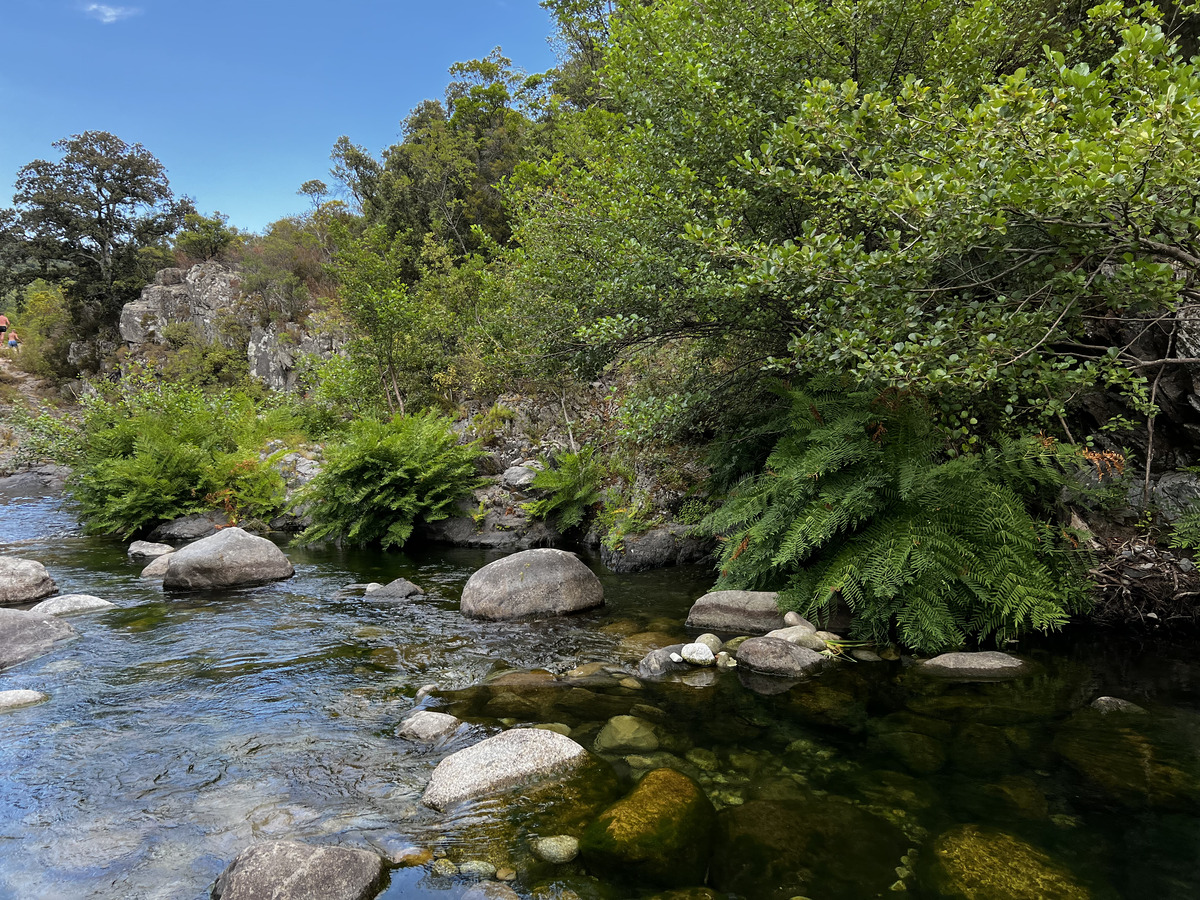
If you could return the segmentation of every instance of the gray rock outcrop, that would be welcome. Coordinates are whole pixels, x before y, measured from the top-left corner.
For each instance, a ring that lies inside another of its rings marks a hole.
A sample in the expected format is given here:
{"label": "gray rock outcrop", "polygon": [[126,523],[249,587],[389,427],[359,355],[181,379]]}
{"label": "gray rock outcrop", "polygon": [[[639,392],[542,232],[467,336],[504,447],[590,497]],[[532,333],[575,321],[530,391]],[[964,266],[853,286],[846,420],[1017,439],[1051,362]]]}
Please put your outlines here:
{"label": "gray rock outcrop", "polygon": [[17,557],[3,556],[0,560],[0,606],[8,606],[33,602],[56,593],[57,586],[43,565],[37,561]]}
{"label": "gray rock outcrop", "polygon": [[19,610],[0,608],[0,671],[46,653],[58,642],[77,636],[77,632],[68,624],[56,618]]}
{"label": "gray rock outcrop", "polygon": [[364,596],[373,601],[401,601],[423,596],[425,592],[417,585],[401,577],[373,590],[368,588]]}
{"label": "gray rock outcrop", "polygon": [[670,524],[651,529],[644,533],[625,537],[619,550],[614,550],[604,545],[600,546],[603,565],[618,573],[632,573],[673,566],[702,563],[711,557],[714,546],[712,539],[703,539],[691,536],[689,526]]}
{"label": "gray rock outcrop", "polygon": [[33,498],[60,494],[71,471],[68,467],[48,464],[33,467],[0,478],[0,497],[25,498]]}
{"label": "gray rock outcrop", "polygon": [[79,614],[104,609],[112,608],[116,605],[97,596],[82,594],[70,594],[53,597],[43,601],[30,608],[29,612],[45,616],[63,616]]}
{"label": "gray rock outcrop", "polygon": [[503,732],[445,758],[436,768],[422,799],[425,805],[441,811],[453,804],[490,795],[513,787],[524,786],[534,779],[565,775],[584,763],[589,757],[584,747],[567,737],[550,730],[523,728]]}
{"label": "gray rock outcrop", "polygon": [[702,596],[692,606],[686,622],[687,627],[718,632],[759,635],[784,627],[784,618],[778,607],[778,594],[774,592],[734,591],[715,591]]}
{"label": "gray rock outcrop", "polygon": [[462,591],[461,609],[468,616],[493,620],[515,619],[549,615],[563,615],[595,608],[604,605],[603,589],[596,575],[573,554],[560,550],[544,548],[523,551],[488,564],[473,574]]}
{"label": "gray rock outcrop", "polygon": [[232,308],[239,294],[236,273],[218,263],[205,262],[188,269],[169,268],[159,271],[151,284],[143,289],[138,300],[125,304],[120,314],[119,327],[121,339],[136,351],[141,345],[166,343],[165,328],[172,323],[190,323],[205,342],[216,343],[219,338],[219,312]]}
{"label": "gray rock outcrop", "polygon": [[[547,547],[557,542],[561,535],[550,523],[532,518],[523,510],[517,497],[496,484],[476,491],[472,497],[458,502],[456,514],[448,518],[419,526],[421,537],[432,542],[472,548],[502,550],[522,550]],[[476,518],[482,507],[482,517]]]}
{"label": "gray rock outcrop", "polygon": [[286,840],[258,844],[240,853],[218,878],[211,892],[211,900],[369,900],[377,895],[386,880],[383,859],[375,853],[351,848],[313,846]]}
{"label": "gray rock outcrop", "polygon": [[247,348],[247,358],[251,373],[273,390],[291,392],[296,390],[302,369],[300,364],[306,358],[328,359],[337,353],[344,343],[342,333],[325,331],[313,333],[292,322],[279,327],[273,323],[264,328],[257,325],[252,327]]}
{"label": "gray rock outcrop", "polygon": [[827,663],[828,659],[815,651],[778,638],[766,637],[757,637],[746,641],[738,647],[736,657],[738,664],[762,674],[790,677],[799,677],[816,671]]}
{"label": "gray rock outcrop", "polygon": [[916,669],[923,674],[964,680],[994,680],[1018,677],[1032,671],[1033,664],[999,651],[980,651],[978,652],[955,652],[942,654],[919,664]]}
{"label": "gray rock outcrop", "polygon": [[289,578],[294,574],[294,568],[280,549],[269,540],[248,533],[239,528],[231,527],[222,530],[216,534],[187,545],[169,556],[163,584],[164,589],[211,589],[263,583]]}

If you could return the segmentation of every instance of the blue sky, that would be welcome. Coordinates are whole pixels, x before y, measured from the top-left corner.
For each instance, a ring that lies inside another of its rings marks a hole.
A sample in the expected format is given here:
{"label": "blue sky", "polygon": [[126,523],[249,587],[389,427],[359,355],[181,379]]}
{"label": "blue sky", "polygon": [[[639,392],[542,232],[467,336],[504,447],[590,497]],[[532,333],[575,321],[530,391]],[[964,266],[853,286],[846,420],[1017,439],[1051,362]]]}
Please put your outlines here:
{"label": "blue sky", "polygon": [[241,229],[260,230],[271,220],[306,209],[307,201],[295,193],[305,179],[328,179],[330,149],[341,134],[376,152],[398,140],[401,119],[423,98],[441,98],[452,62],[484,56],[497,45],[521,68],[533,73],[553,66],[550,16],[533,0],[445,0],[441,3],[410,0],[107,0],[0,0],[0,206],[10,206],[16,170],[35,158],[56,158],[51,142],[87,130],[108,130],[130,143],[140,142],[166,166],[174,192],[192,196],[201,212],[223,211]]}

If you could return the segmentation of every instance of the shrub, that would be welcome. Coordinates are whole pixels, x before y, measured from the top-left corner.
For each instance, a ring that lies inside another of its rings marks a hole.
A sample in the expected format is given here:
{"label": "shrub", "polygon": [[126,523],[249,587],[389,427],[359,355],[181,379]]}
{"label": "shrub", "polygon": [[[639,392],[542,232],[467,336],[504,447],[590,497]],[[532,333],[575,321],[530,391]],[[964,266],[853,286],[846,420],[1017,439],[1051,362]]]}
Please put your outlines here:
{"label": "shrub", "polygon": [[284,495],[283,479],[257,452],[269,435],[254,403],[242,395],[224,392],[207,396],[195,387],[181,387],[135,375],[121,385],[119,395],[85,398],[82,433],[70,489],[88,530],[128,537],[162,521],[222,506],[234,516],[268,517],[280,508]]}
{"label": "shrub", "polygon": [[532,488],[548,492],[546,497],[523,505],[523,509],[534,517],[543,519],[554,516],[559,528],[565,530],[580,525],[587,514],[601,499],[601,485],[606,473],[603,461],[597,457],[594,448],[589,447],[574,453],[569,452],[558,455],[553,467],[549,466],[536,474],[532,483]]}
{"label": "shrub", "polygon": [[1085,596],[1081,554],[1068,549],[1061,533],[1030,515],[1026,505],[1054,495],[1065,480],[1061,464],[1070,453],[1047,439],[1007,440],[986,452],[949,458],[939,453],[941,441],[923,405],[900,393],[794,393],[790,428],[777,443],[762,473],[745,480],[701,528],[723,539],[719,587],[781,589],[781,604],[814,616],[844,601],[855,614],[854,635],[882,642],[895,634],[906,646],[933,653],[972,640],[1007,637],[1029,628],[1044,631],[1059,628]]}
{"label": "shrub", "polygon": [[379,544],[385,548],[403,546],[418,523],[445,519],[456,501],[470,494],[478,482],[473,465],[481,453],[475,444],[458,444],[449,419],[430,413],[395,418],[386,423],[368,419],[354,422],[345,441],[328,448],[323,469],[307,488],[303,500],[309,502],[314,524],[298,538],[305,543],[334,537],[353,545]]}

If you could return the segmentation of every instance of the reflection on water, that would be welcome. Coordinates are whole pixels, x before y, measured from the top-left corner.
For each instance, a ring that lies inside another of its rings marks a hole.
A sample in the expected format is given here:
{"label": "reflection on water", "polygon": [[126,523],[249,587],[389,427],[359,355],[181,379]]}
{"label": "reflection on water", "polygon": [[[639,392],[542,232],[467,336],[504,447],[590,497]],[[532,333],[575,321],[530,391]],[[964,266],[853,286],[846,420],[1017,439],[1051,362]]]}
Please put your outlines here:
{"label": "reflection on water", "polygon": [[[0,512],[0,552],[40,559],[64,591],[101,595],[119,608],[71,619],[83,637],[0,676],[0,690],[31,687],[51,694],[51,702],[0,717],[0,898],[202,898],[231,857],[256,839],[286,837],[392,850],[410,843],[526,863],[518,848],[472,843],[499,814],[486,804],[445,821],[418,804],[430,772],[441,756],[511,722],[558,722],[589,747],[607,717],[631,712],[653,723],[662,740],[656,751],[611,758],[626,786],[653,765],[673,765],[699,780],[743,846],[765,849],[783,832],[746,837],[750,826],[730,812],[745,804],[765,804],[789,824],[788,841],[809,841],[810,869],[829,872],[817,897],[844,896],[840,871],[856,868],[851,841],[827,860],[805,822],[845,823],[847,834],[866,834],[864,815],[890,840],[883,869],[913,896],[938,896],[919,858],[933,837],[968,822],[1000,828],[1042,849],[1079,878],[1096,897],[1200,896],[1200,794],[1196,758],[1200,668],[1188,653],[1131,654],[1077,640],[1029,652],[1042,663],[1042,673],[1017,685],[935,685],[916,680],[899,665],[848,664],[785,693],[764,697],[745,690],[734,673],[688,683],[640,684],[598,666],[571,680],[522,685],[487,679],[506,669],[570,670],[590,662],[629,663],[629,635],[660,631],[678,636],[687,605],[709,582],[707,571],[684,569],[630,576],[602,575],[609,605],[602,611],[556,621],[502,624],[467,621],[456,610],[465,578],[496,554],[443,549],[393,553],[288,550],[298,574],[286,583],[218,594],[165,595],[125,560],[123,543],[83,535],[58,500],[8,500]],[[445,747],[427,751],[394,738],[394,729],[425,684],[438,687],[425,704],[465,717],[473,726]],[[335,596],[345,583],[389,580],[402,575],[433,592],[417,603],[386,605]],[[1125,736],[1085,705],[1101,693],[1121,695],[1151,709],[1145,721]],[[457,896],[463,888],[419,870],[397,870],[384,897]],[[741,881],[750,896],[775,897],[763,879],[792,877],[764,855],[758,875]],[[554,875],[533,865],[516,885],[523,894]],[[575,877],[572,890],[604,894],[603,886]],[[536,815],[517,830],[536,828]]]}

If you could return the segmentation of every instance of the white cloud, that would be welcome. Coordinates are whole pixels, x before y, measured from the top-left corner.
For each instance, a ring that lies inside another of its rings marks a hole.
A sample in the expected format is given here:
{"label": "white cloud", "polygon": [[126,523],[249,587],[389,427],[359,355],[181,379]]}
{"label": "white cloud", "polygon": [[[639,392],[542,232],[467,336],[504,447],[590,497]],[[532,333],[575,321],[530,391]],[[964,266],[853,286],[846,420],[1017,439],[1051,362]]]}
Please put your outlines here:
{"label": "white cloud", "polygon": [[92,3],[83,8],[86,14],[98,20],[103,24],[112,24],[120,20],[140,13],[141,9],[129,7],[116,7],[103,4]]}

